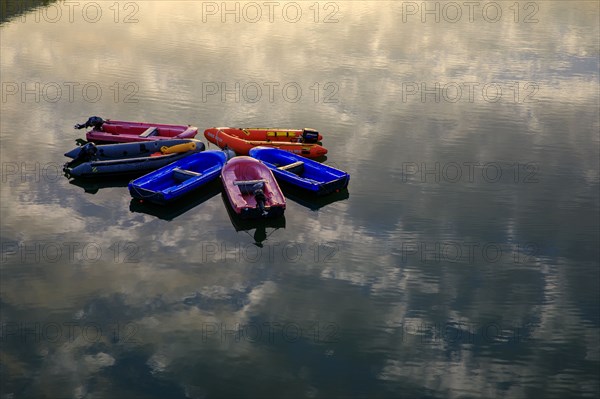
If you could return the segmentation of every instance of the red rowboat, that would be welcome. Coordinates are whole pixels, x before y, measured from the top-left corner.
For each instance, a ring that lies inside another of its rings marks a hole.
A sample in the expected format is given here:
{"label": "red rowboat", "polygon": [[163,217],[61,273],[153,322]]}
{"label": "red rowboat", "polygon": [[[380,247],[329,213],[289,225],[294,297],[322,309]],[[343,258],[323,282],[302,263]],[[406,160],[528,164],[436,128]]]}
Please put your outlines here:
{"label": "red rowboat", "polygon": [[285,198],[278,184],[269,168],[257,160],[246,156],[239,156],[231,159],[226,163],[221,172],[221,177],[226,194],[234,212],[243,218],[252,218],[275,217],[283,214],[286,206]]}
{"label": "red rowboat", "polygon": [[91,117],[83,124],[74,125],[76,129],[80,129],[92,127],[92,130],[87,131],[86,138],[88,141],[108,143],[137,142],[151,141],[171,139],[186,139],[193,138],[198,132],[198,128],[188,125],[177,125],[109,120],[104,120],[98,117]]}
{"label": "red rowboat", "polygon": [[219,128],[212,128],[205,130],[204,134],[208,141],[222,148],[228,147],[234,151],[239,155],[248,155],[249,150],[258,146],[263,146],[282,149],[308,158],[316,158],[327,154],[327,149],[316,143],[323,137],[317,132],[310,129],[298,130],[274,129],[246,129],[221,127]]}

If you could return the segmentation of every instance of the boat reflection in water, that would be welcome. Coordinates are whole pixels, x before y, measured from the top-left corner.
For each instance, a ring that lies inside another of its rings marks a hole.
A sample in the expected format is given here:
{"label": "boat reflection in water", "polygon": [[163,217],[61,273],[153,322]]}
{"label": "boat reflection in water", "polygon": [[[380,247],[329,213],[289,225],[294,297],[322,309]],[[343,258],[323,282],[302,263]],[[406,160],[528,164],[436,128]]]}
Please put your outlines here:
{"label": "boat reflection in water", "polygon": [[[237,215],[232,208],[225,193],[222,193],[222,198],[224,205],[226,208],[232,224],[237,232],[243,231],[255,240],[254,245],[261,248],[263,247],[263,243],[276,229],[285,228],[286,223],[285,214],[277,217],[254,219],[244,219]],[[254,234],[250,234],[250,230],[255,230]],[[268,233],[267,229],[274,229]]]}
{"label": "boat reflection in water", "polygon": [[316,196],[309,193],[285,182],[279,181],[280,186],[286,198],[295,202],[314,211],[316,211],[332,203],[348,199],[349,197],[349,192],[347,188],[341,190],[324,196]]}
{"label": "boat reflection in water", "polygon": [[[84,189],[85,193],[92,194],[97,194],[99,190],[106,188],[124,187],[126,188],[131,178],[126,177],[118,178],[112,177],[114,178],[99,178],[93,179],[71,178],[68,183]],[[65,175],[65,177],[69,177]]]}
{"label": "boat reflection in water", "polygon": [[180,199],[171,202],[167,205],[160,205],[136,199],[132,199],[130,203],[130,212],[145,213],[159,218],[163,220],[170,221],[185,213],[191,209],[211,199],[222,191],[222,183],[217,179],[205,185],[200,189],[186,195]]}

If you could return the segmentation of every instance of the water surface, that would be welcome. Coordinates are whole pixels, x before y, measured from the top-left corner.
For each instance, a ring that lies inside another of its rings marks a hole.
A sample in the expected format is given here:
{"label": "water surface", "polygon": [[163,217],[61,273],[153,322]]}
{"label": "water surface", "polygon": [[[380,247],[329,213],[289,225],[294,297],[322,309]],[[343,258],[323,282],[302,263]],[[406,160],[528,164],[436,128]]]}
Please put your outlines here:
{"label": "water surface", "polygon": [[[70,10],[62,2],[30,4],[20,10],[5,9],[0,27],[2,87],[0,129],[2,174],[1,215],[2,394],[8,397],[451,397],[595,397],[599,396],[599,235],[598,4],[592,1],[486,2],[472,12],[462,6],[460,19],[445,3],[426,3],[438,15],[423,13],[421,2],[278,2],[271,13],[262,3],[208,2],[84,2]],[[82,134],[71,127],[93,115],[116,119],[193,124],[202,130],[214,126],[314,127],[322,133],[329,152],[326,162],[351,173],[349,192],[317,202],[289,191],[285,219],[261,225],[244,224],[230,217],[218,183],[167,210],[132,202],[124,181],[72,182],[60,174],[64,156]]]}

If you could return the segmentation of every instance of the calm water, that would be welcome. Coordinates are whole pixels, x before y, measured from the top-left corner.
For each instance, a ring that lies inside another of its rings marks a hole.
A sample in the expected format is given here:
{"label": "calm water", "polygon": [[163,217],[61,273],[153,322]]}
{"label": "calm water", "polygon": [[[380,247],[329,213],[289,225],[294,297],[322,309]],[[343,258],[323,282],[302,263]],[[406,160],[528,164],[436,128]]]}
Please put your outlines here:
{"label": "calm water", "polygon": [[[599,241],[599,7],[596,1],[481,2],[476,6],[429,2],[256,2],[25,2],[25,8],[2,2],[1,49],[2,100],[1,105],[1,368],[2,398],[41,397],[213,398],[218,397],[511,397],[596,397],[600,394]],[[212,126],[313,127],[324,133],[328,162],[351,173],[349,192],[317,202],[289,192],[285,218],[262,226],[231,220],[218,183],[168,210],[132,203],[124,181],[71,182],[59,172],[66,153],[82,135],[71,126],[90,117],[192,124],[203,130]]]}

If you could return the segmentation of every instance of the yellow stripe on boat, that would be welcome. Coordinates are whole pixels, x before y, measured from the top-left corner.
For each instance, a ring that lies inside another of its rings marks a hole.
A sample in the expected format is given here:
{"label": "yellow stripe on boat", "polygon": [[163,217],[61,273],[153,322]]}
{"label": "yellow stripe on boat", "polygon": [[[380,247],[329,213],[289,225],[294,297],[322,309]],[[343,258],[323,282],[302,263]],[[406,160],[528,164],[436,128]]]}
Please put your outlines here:
{"label": "yellow stripe on boat", "polygon": [[267,137],[294,137],[295,135],[295,133],[291,131],[266,131]]}
{"label": "yellow stripe on boat", "polygon": [[196,144],[197,143],[192,142],[188,143],[180,144],[168,147],[166,146],[162,146],[160,151],[164,154],[183,153],[183,152],[192,151],[196,149]]}
{"label": "yellow stripe on boat", "polygon": [[261,146],[259,145],[265,145],[273,147],[274,146],[303,146],[306,148],[310,148],[314,145],[310,144],[307,146],[308,145],[302,143],[288,142],[267,141],[247,141],[249,144]]}

